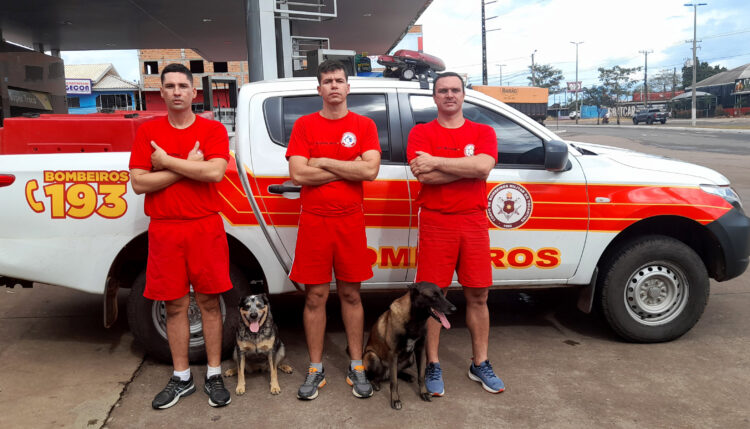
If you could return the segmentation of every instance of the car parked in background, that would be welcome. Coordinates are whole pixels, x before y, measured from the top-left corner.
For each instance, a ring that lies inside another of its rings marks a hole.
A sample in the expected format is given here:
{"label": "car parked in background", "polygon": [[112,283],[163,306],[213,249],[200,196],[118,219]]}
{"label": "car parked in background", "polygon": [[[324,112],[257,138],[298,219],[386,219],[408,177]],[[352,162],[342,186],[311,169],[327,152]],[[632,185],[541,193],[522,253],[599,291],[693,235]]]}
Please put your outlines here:
{"label": "car parked in background", "polygon": [[664,125],[667,121],[668,113],[657,108],[650,109],[645,109],[638,112],[636,114],[633,118],[633,123],[637,126],[639,122],[646,122],[647,124],[651,124],[657,121]]}

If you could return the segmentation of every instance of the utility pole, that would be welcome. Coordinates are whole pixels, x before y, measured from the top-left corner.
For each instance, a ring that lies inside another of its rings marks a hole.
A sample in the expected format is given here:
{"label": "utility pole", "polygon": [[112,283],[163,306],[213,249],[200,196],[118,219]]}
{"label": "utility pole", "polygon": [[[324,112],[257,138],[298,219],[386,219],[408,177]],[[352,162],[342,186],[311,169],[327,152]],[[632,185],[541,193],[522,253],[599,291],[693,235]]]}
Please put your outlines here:
{"label": "utility pole", "polygon": [[578,45],[582,44],[584,41],[576,42],[571,41],[570,43],[576,45],[576,91],[575,95],[576,99],[575,103],[577,114],[575,119],[577,125],[580,115],[581,117],[581,110],[578,104],[578,94],[580,90],[578,78]]}
{"label": "utility pole", "polygon": [[485,5],[488,4],[495,3],[496,0],[485,2],[485,0],[481,0],[481,21],[482,19],[481,27],[482,35],[482,71],[483,85],[488,85],[487,63],[486,48],[486,33],[489,31],[494,31],[499,30],[499,28],[490,30],[486,30],[486,21],[492,19],[497,18],[497,16],[493,16],[485,19]]}
{"label": "utility pole", "polygon": [[683,6],[692,6],[694,9],[694,31],[692,54],[692,97],[691,120],[691,124],[694,128],[696,125],[696,71],[697,67],[696,60],[696,51],[697,29],[697,7],[700,6],[707,5],[707,3],[687,3]]}
{"label": "utility pole", "polygon": [[653,53],[653,50],[644,50],[638,52],[641,53],[645,55],[644,81],[644,90],[645,94],[644,98],[645,108],[648,109],[648,96],[647,75],[647,58],[649,53]]}
{"label": "utility pole", "polygon": [[531,62],[532,68],[531,66],[532,82],[532,86],[536,86],[535,69],[534,56],[537,51],[536,49],[532,52],[531,57]]}
{"label": "utility pole", "polygon": [[498,65],[499,71],[499,86],[502,86],[502,67],[507,65],[505,64],[496,64],[497,67]]}

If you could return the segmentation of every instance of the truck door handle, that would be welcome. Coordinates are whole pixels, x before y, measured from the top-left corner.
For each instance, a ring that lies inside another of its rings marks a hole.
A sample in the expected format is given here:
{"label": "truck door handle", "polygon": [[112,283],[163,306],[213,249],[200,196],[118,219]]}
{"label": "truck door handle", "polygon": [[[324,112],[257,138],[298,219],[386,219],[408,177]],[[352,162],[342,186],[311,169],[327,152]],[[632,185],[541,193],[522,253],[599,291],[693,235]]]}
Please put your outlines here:
{"label": "truck door handle", "polygon": [[279,194],[290,193],[290,192],[294,193],[298,193],[301,191],[301,187],[297,186],[288,185],[282,184],[278,184],[274,185],[268,185],[268,193]]}

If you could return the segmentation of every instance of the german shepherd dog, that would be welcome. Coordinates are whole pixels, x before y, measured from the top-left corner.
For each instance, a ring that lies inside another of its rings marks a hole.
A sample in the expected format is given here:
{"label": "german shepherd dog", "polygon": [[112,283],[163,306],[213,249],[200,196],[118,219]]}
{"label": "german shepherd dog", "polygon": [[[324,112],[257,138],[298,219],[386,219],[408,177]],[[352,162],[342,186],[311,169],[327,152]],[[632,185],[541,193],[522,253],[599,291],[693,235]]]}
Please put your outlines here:
{"label": "german shepherd dog", "polygon": [[448,330],[450,325],[445,315],[455,311],[456,307],[446,299],[444,293],[437,285],[427,282],[409,284],[409,292],[392,302],[388,310],[379,317],[372,329],[365,350],[363,360],[367,377],[373,384],[374,390],[380,390],[380,382],[389,379],[390,383],[391,407],[398,410],[402,408],[398,390],[398,376],[413,382],[413,377],[398,372],[414,364],[416,355],[418,382],[420,397],[425,401],[431,401],[431,395],[425,387],[426,354],[425,350],[426,322],[431,317],[438,321]]}
{"label": "german shepherd dog", "polygon": [[242,396],[245,392],[245,371],[250,372],[256,370],[270,370],[270,394],[278,395],[281,391],[278,381],[277,368],[286,373],[293,373],[293,368],[287,364],[280,364],[285,356],[285,347],[278,335],[278,329],[273,320],[267,295],[263,294],[245,296],[240,300],[239,309],[241,322],[236,333],[236,345],[233,353],[237,367],[226,370],[224,375],[228,377],[238,374],[236,394]]}

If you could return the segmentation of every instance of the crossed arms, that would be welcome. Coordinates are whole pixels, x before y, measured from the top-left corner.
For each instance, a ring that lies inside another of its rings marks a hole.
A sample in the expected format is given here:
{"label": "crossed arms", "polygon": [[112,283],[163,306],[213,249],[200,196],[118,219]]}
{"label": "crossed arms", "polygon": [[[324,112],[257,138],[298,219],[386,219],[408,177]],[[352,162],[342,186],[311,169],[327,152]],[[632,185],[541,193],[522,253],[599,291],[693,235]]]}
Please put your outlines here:
{"label": "crossed arms", "polygon": [[471,178],[486,179],[496,163],[492,156],[485,154],[479,154],[475,156],[456,158],[436,157],[422,151],[416,151],[417,156],[411,160],[410,165],[411,171],[420,183],[429,184],[443,184],[450,183],[465,178]]}
{"label": "crossed arms", "polygon": [[204,182],[218,182],[222,180],[227,166],[227,160],[220,158],[213,158],[205,161],[200,146],[197,141],[195,146],[189,153],[187,159],[181,159],[169,155],[153,141],[150,142],[154,150],[151,156],[151,161],[154,171],[135,168],[131,170],[131,184],[136,194],[154,192],[165,188],[185,177],[194,180]]}
{"label": "crossed arms", "polygon": [[289,157],[289,169],[292,182],[299,186],[316,186],[339,180],[362,181],[373,181],[377,176],[380,164],[380,153],[376,150],[368,150],[354,160],[350,161],[343,161],[330,158],[308,158],[296,155]]}

